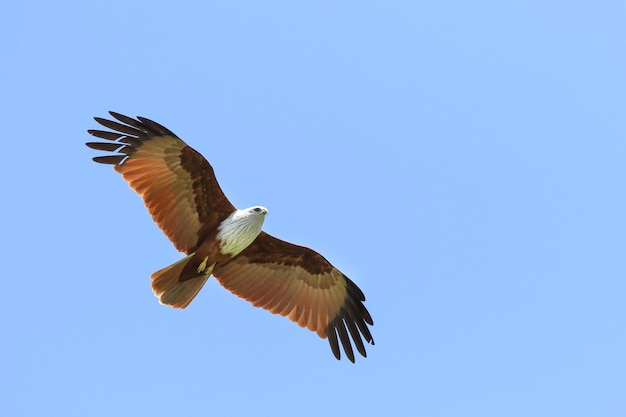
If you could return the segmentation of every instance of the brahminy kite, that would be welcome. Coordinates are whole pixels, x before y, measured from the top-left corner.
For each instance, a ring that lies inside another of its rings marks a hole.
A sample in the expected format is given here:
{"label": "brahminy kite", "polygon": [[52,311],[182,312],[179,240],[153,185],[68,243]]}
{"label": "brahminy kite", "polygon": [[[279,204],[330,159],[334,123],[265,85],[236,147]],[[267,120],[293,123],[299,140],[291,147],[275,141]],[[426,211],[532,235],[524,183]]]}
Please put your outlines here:
{"label": "brahminy kite", "polygon": [[355,361],[351,340],[360,354],[366,356],[363,340],[373,345],[374,341],[368,327],[373,321],[363,302],[366,298],[358,286],[314,250],[277,239],[261,230],[268,210],[260,205],[238,210],[227,199],[217,181],[212,167],[206,159],[165,127],[144,117],[131,118],[114,112],[109,112],[117,121],[95,117],[96,122],[113,131],[87,130],[92,135],[109,142],[86,142],[87,147],[114,154],[92,158],[95,162],[112,165],[141,197],[154,220],[178,250],[188,255],[183,259],[152,274],[152,290],[162,303],[176,308],[186,308],[212,274],[228,290],[256,306],[284,316],[328,340],[334,356],[340,360],[339,340],[349,361]]}

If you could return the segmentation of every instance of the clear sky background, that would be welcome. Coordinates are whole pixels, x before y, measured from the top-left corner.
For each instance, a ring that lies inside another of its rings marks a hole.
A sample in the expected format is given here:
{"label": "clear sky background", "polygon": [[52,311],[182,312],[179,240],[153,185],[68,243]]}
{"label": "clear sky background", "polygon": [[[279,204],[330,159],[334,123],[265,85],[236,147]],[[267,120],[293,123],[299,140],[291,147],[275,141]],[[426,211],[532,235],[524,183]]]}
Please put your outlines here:
{"label": "clear sky background", "polygon": [[[0,15],[2,141],[1,188],[2,300],[0,308],[0,402],[5,416],[505,416],[626,416],[626,121],[626,5],[617,1],[320,1],[162,2],[91,1],[41,2],[7,0]],[[148,216],[140,199],[111,168],[92,163],[86,130],[98,127],[92,118],[110,110],[149,117],[171,129],[209,159],[225,192],[236,206],[264,205],[271,210],[263,228],[272,235],[317,249],[361,287],[375,322],[372,330],[376,343],[356,364],[335,360],[326,341],[288,321],[251,306],[210,280],[187,311],[160,306],[150,289],[150,274],[182,257]]]}

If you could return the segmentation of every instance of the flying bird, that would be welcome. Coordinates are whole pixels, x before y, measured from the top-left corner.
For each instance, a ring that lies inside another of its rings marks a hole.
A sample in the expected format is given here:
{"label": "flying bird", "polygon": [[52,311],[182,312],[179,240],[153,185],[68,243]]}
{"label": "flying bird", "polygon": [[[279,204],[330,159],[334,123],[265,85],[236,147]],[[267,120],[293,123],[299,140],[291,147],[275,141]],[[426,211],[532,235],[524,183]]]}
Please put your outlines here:
{"label": "flying bird", "polygon": [[161,303],[176,308],[186,308],[212,274],[223,286],[234,294],[272,313],[281,315],[327,339],[335,358],[341,359],[339,341],[346,356],[351,362],[355,361],[352,343],[362,356],[366,357],[365,342],[375,345],[368,326],[374,323],[363,303],[365,296],[358,286],[314,250],[278,239],[262,231],[262,226],[268,210],[260,205],[238,210],[231,204],[218,184],[212,167],[204,157],[165,127],[145,117],[133,118],[109,111],[116,121],[95,117],[95,121],[109,130],[87,130],[92,135],[107,142],[86,142],[89,148],[112,153],[92,158],[95,162],[112,165],[141,197],[153,219],[179,251],[188,256],[150,275],[152,288]]}

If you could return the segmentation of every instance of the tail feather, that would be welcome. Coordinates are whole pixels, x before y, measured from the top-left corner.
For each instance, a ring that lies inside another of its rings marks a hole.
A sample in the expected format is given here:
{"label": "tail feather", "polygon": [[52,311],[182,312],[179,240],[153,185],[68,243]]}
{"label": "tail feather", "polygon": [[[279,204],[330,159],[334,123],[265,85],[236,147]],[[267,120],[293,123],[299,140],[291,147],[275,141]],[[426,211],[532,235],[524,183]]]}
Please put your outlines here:
{"label": "tail feather", "polygon": [[186,308],[204,285],[212,271],[212,266],[196,276],[180,281],[184,268],[193,257],[192,254],[171,265],[153,273],[151,276],[152,282],[152,288],[155,296],[159,298],[161,304],[169,305],[175,308]]}

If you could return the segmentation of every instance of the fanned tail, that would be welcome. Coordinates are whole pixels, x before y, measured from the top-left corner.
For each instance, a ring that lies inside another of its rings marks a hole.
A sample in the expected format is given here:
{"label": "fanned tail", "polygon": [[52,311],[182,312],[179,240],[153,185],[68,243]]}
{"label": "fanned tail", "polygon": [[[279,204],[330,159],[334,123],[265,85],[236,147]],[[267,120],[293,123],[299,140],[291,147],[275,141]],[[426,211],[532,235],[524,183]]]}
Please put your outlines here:
{"label": "fanned tail", "polygon": [[212,272],[212,267],[204,270],[196,275],[181,281],[185,268],[194,255],[192,254],[177,262],[160,270],[155,272],[151,275],[153,292],[159,299],[160,303],[171,306],[175,308],[185,308],[193,300],[205,283]]}

